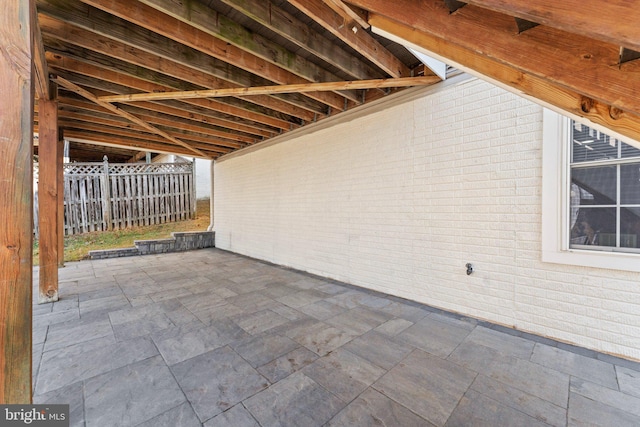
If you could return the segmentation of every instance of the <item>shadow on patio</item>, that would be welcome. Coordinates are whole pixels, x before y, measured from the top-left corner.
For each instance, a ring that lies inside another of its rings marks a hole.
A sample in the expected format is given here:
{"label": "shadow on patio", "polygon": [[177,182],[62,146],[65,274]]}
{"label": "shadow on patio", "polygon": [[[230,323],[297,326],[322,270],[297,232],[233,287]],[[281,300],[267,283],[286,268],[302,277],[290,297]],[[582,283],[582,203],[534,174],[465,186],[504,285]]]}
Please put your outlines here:
{"label": "shadow on patio", "polygon": [[104,426],[276,426],[332,426],[577,425],[640,426],[640,364],[634,363],[454,315],[419,304],[341,284],[214,249],[191,252],[73,263],[60,270],[60,302],[34,306],[34,403],[71,403],[71,425]]}

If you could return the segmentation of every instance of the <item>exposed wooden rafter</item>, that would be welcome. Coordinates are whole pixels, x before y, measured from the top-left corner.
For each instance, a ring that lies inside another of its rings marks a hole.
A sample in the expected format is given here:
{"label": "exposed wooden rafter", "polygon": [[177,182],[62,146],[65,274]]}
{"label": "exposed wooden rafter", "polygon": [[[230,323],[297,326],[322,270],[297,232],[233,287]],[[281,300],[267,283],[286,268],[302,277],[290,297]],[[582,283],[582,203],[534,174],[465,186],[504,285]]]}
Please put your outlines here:
{"label": "exposed wooden rafter", "polygon": [[370,26],[367,20],[367,12],[363,10],[358,8],[354,8],[346,4],[341,0],[323,0],[325,4],[333,10],[340,15],[347,21],[353,21],[363,28],[367,30]]}
{"label": "exposed wooden rafter", "polygon": [[203,157],[208,158],[208,156],[198,149],[191,146],[175,138],[163,131],[130,114],[111,104],[100,100],[90,92],[61,77],[57,77],[55,80],[59,85],[88,99],[105,108],[135,123],[152,132],[165,138],[175,144],[183,147]]}
{"label": "exposed wooden rafter", "polygon": [[[235,46],[243,51],[265,60],[278,67],[288,71],[309,82],[340,81],[340,78],[301,56],[297,55],[274,42],[259,34],[254,33],[220,13],[198,2],[177,2],[170,0],[139,0],[143,3],[161,12],[171,16],[204,32]],[[344,96],[358,104],[362,98],[354,91],[344,91],[338,95]]]}
{"label": "exposed wooden rafter", "polygon": [[312,91],[329,91],[347,89],[361,89],[401,87],[430,85],[442,81],[438,76],[425,76],[421,77],[410,77],[394,79],[385,79],[339,82],[313,83],[297,85],[283,85],[247,88],[192,91],[157,93],[137,94],[106,96],[99,99],[108,102],[126,102],[174,99],[209,98],[231,96],[249,96],[263,94],[285,93],[294,92],[304,93]]}
{"label": "exposed wooden rafter", "polygon": [[640,78],[636,75],[623,72],[616,66],[619,50],[617,46],[541,25],[520,35],[513,33],[513,17],[475,6],[470,4],[451,15],[443,2],[436,0],[422,0],[419,4],[406,0],[391,3],[381,0],[353,0],[353,3],[370,11],[370,24],[407,39],[442,57],[452,60],[466,68],[475,71],[574,114],[588,117],[595,122],[636,139],[640,113]]}
{"label": "exposed wooden rafter", "polygon": [[367,79],[380,78],[384,76],[380,71],[367,64],[359,58],[350,54],[340,47],[334,44],[323,35],[315,31],[291,14],[278,7],[269,0],[220,0],[225,4],[246,15],[272,31],[344,72],[357,79]]}
{"label": "exposed wooden rafter", "polygon": [[[85,3],[124,19],[188,46],[240,68],[248,71],[274,82],[281,84],[296,84],[306,82],[302,78],[267,61],[241,49],[190,25],[141,3],[124,0],[81,0]],[[344,109],[344,97],[331,93],[307,93],[308,96],[333,108],[340,110]]]}
{"label": "exposed wooden rafter", "polygon": [[33,42],[33,58],[35,77],[35,85],[36,93],[39,99],[48,100],[52,99],[52,91],[50,87],[49,72],[47,62],[45,56],[45,49],[43,43],[41,31],[37,18],[35,3],[31,1],[30,5],[31,9],[31,15],[33,22],[31,22]]}
{"label": "exposed wooden rafter", "polygon": [[[96,61],[102,58],[91,53],[101,54],[105,57],[137,66],[129,73],[135,73],[136,77],[149,77],[152,81],[157,82],[159,73],[206,88],[242,87],[269,84],[268,80],[260,78],[240,69],[228,65],[201,52],[163,37],[159,37],[149,30],[132,25],[121,19],[95,9],[90,11],[88,6],[80,3],[72,3],[73,9],[61,9],[53,5],[44,4],[41,8],[40,24],[49,39],[46,44],[53,45],[57,40],[88,50],[77,56]],[[325,106],[307,99],[277,99],[264,97],[252,100],[255,104],[305,120],[311,120],[317,114],[323,114]],[[144,70],[153,70],[155,75]],[[96,18],[96,24],[89,17]]]}
{"label": "exposed wooden rafter", "polygon": [[609,103],[601,102],[572,90],[552,84],[546,79],[522,72],[496,60],[446,41],[427,33],[419,31],[412,27],[400,24],[396,21],[372,13],[370,17],[370,23],[374,26],[396,35],[433,52],[435,56],[446,55],[446,60],[453,65],[461,68],[465,68],[488,77],[496,83],[508,86],[515,89],[523,94],[531,96],[576,116],[586,117],[593,122],[640,141],[640,116],[635,114],[623,111]]}
{"label": "exposed wooden rafter", "polygon": [[468,3],[508,15],[516,17],[605,42],[635,50],[640,52],[640,9],[635,1],[612,1],[604,2],[600,0],[565,0],[561,1],[553,0],[464,0]]}
{"label": "exposed wooden rafter", "polygon": [[392,77],[405,77],[410,75],[410,70],[392,54],[378,42],[366,31],[354,31],[346,26],[343,18],[326,5],[322,0],[288,0],[291,4],[313,19],[334,35],[359,52],[368,59],[381,68]]}

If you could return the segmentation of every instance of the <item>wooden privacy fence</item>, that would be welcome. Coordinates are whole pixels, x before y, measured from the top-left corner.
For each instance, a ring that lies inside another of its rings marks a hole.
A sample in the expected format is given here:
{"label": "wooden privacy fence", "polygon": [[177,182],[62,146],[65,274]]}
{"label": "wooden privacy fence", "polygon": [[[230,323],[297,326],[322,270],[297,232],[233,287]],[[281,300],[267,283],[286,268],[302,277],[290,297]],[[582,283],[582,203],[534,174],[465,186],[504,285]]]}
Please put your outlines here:
{"label": "wooden privacy fence", "polygon": [[[196,207],[193,163],[159,163],[143,164],[139,163],[109,164],[106,159],[103,163],[72,163],[64,165],[64,234],[68,235],[149,225],[191,219],[195,217],[195,205]],[[34,221],[36,237],[38,236],[38,208],[36,191],[34,199]]]}

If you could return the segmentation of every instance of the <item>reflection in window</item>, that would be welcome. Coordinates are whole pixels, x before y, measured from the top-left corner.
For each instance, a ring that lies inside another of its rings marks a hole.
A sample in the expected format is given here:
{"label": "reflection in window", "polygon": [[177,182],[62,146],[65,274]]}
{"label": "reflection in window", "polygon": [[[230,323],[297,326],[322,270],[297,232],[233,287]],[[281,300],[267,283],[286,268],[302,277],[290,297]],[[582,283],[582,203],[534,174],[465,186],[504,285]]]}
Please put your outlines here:
{"label": "reflection in window", "polygon": [[572,127],[570,209],[570,246],[576,248],[640,252],[640,149],[586,126],[574,122]]}

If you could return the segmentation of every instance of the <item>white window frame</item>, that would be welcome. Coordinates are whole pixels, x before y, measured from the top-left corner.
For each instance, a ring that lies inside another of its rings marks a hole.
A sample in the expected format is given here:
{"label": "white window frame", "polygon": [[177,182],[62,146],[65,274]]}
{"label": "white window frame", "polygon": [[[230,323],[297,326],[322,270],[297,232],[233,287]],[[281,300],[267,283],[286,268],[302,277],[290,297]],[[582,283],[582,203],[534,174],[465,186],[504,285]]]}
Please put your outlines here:
{"label": "white window frame", "polygon": [[589,250],[574,248],[569,248],[569,200],[570,178],[569,153],[570,153],[571,120],[567,117],[545,108],[543,114],[542,171],[542,261],[552,263],[640,272],[640,254]]}

